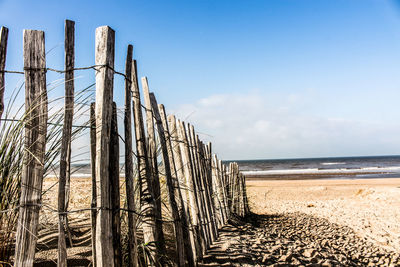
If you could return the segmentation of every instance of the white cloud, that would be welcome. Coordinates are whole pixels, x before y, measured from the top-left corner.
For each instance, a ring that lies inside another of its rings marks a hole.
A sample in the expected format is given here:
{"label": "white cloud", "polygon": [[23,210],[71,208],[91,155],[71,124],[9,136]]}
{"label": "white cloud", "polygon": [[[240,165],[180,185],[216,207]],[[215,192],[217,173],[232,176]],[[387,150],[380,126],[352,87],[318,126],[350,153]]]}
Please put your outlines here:
{"label": "white cloud", "polygon": [[170,111],[179,117],[194,125],[199,133],[204,133],[208,135],[201,135],[203,140],[212,142],[215,151],[224,159],[280,158],[302,157],[397,154],[400,149],[400,140],[397,136],[400,129],[398,124],[389,125],[367,120],[357,121],[344,118],[317,114],[318,110],[311,108],[312,104],[318,97],[315,90],[308,90],[300,94],[264,94],[257,91],[244,94],[224,94],[212,95],[202,99],[195,103],[182,105]]}

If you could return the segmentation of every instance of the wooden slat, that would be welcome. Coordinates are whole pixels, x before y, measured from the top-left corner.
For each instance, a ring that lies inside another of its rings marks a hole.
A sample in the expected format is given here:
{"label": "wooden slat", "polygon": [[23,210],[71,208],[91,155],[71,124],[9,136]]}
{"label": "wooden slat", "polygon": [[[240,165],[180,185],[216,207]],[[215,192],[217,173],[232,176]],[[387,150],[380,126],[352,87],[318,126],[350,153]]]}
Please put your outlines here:
{"label": "wooden slat", "polygon": [[4,109],[4,102],[5,82],[5,73],[1,71],[5,70],[6,57],[7,51],[8,32],[8,28],[4,27],[1,27],[0,32],[0,118],[2,118],[2,116]]}
{"label": "wooden slat", "polygon": [[212,241],[211,230],[212,232],[211,226],[211,222],[210,215],[208,212],[208,207],[204,193],[205,192],[202,174],[201,169],[201,164],[199,159],[198,148],[196,142],[196,138],[194,128],[192,124],[188,126],[189,137],[189,141],[192,154],[194,170],[195,176],[195,181],[198,192],[199,199],[200,203],[200,209],[202,221],[203,229],[206,239],[207,249],[211,245]]}
{"label": "wooden slat", "polygon": [[191,154],[189,141],[184,122],[177,121],[177,125],[180,148],[182,152],[182,159],[188,190],[189,199],[192,222],[196,235],[196,243],[200,245],[201,251],[198,251],[198,258],[200,259],[206,253],[207,247],[205,233],[203,229],[202,218],[201,219],[202,214],[200,210],[200,202],[196,185],[195,180],[194,165]]}
{"label": "wooden slat", "polygon": [[[125,142],[125,176],[126,190],[127,206],[129,211],[127,215],[128,219],[128,266],[135,267],[138,265],[138,256],[136,230],[136,214],[134,214],[135,209],[135,199],[134,195],[135,193],[133,171],[133,159],[132,136],[132,96],[131,89],[132,83],[130,79],[125,79],[125,111],[124,120]],[[125,71],[126,77],[130,78],[132,75],[133,62],[132,60],[133,46],[128,44]]]}
{"label": "wooden slat", "polygon": [[140,203],[141,208],[143,235],[144,243],[148,244],[147,246],[149,253],[146,254],[147,266],[153,266],[158,265],[158,259],[156,252],[155,243],[158,242],[156,234],[156,205],[152,185],[152,180],[150,170],[150,163],[148,158],[145,133],[141,106],[140,95],[137,77],[137,71],[136,62],[134,59],[134,67],[132,71],[131,82],[132,80],[132,92],[134,121],[137,156],[137,162],[139,177]]}
{"label": "wooden slat", "polygon": [[25,80],[25,101],[26,117],[27,121],[25,127],[25,148],[23,169],[21,183],[21,189],[20,206],[17,230],[15,251],[14,266],[20,267],[25,266],[32,267],[36,248],[41,197],[43,177],[47,127],[48,109],[46,86],[46,79],[45,46],[44,31],[24,30],[24,58]]}
{"label": "wooden slat", "polygon": [[116,104],[117,103],[113,102],[112,107],[112,118],[111,123],[110,142],[109,173],[111,189],[110,196],[111,194],[112,216],[112,228],[113,240],[114,258],[114,262],[115,266],[121,266],[122,264],[121,232],[120,205],[120,196],[119,163],[119,137],[118,132],[117,109]]}
{"label": "wooden slat", "polygon": [[205,206],[205,202],[203,194],[204,191],[201,183],[200,182],[199,162],[198,160],[196,147],[193,140],[192,135],[192,126],[188,124],[188,129],[187,138],[189,146],[190,155],[192,163],[193,175],[193,181],[194,189],[196,192],[196,198],[198,202],[199,211],[200,227],[202,234],[203,239],[201,240],[205,243],[202,243],[203,254],[205,254],[211,243],[211,238],[209,230],[209,221],[207,215]]}
{"label": "wooden slat", "polygon": [[[155,135],[154,122],[154,115],[152,110],[150,98],[149,93],[149,87],[147,77],[142,77],[141,79],[143,94],[144,101],[146,112],[146,119],[148,142],[149,149],[148,152],[149,161],[151,164],[151,179],[156,206],[156,230],[157,238],[158,242],[156,243],[159,256],[160,255],[165,255],[166,251],[165,244],[165,240],[163,232],[162,219],[162,213],[160,181],[160,177],[158,169],[158,159],[157,151]],[[161,257],[162,262],[159,263],[165,266],[164,258],[165,257]]]}
{"label": "wooden slat", "polygon": [[97,266],[96,261],[96,223],[97,209],[96,211],[97,203],[96,175],[95,177],[96,167],[95,168],[96,160],[96,128],[95,105],[94,101],[90,106],[90,138],[91,160],[91,172],[92,190],[91,209],[92,207],[91,214],[91,234],[92,256],[92,262],[93,266]]}
{"label": "wooden slat", "polygon": [[195,231],[193,219],[190,213],[189,187],[188,179],[190,175],[185,175],[185,169],[188,169],[186,165],[183,163],[182,154],[183,153],[180,148],[180,143],[178,135],[178,130],[176,124],[176,118],[172,114],[167,117],[168,121],[170,137],[173,153],[176,170],[176,174],[178,179],[183,200],[185,207],[187,219],[187,224],[189,231],[189,236],[191,244],[193,257],[195,264],[199,259],[199,255],[201,255],[201,245]]}
{"label": "wooden slat", "polygon": [[70,175],[71,153],[71,144],[72,126],[74,110],[74,42],[75,22],[66,19],[65,24],[65,92],[64,119],[60,157],[60,166],[58,198],[59,222],[58,249],[58,260],[57,265],[62,267],[67,266],[67,253],[65,235],[68,227],[67,222],[67,216],[66,212],[68,208],[70,189]]}
{"label": "wooden slat", "polygon": [[[175,240],[175,244],[178,262],[178,266],[186,266],[191,260],[191,267],[194,264],[192,259],[187,259],[185,251],[184,227],[183,219],[187,219],[180,216],[184,214],[179,211],[184,211],[182,198],[176,178],[172,176],[172,169],[176,173],[173,157],[168,155],[172,153],[172,148],[165,134],[169,129],[164,128],[166,123],[163,124],[157,102],[154,94],[150,93],[149,95],[152,109],[156,124],[163,158],[164,168],[170,206],[173,220],[174,220]],[[191,252],[191,247],[186,248]],[[190,246],[190,241],[188,245]]]}
{"label": "wooden slat", "polygon": [[96,262],[98,267],[109,267],[114,266],[113,236],[112,232],[111,189],[109,172],[110,140],[113,91],[113,83],[114,73],[111,68],[114,68],[114,58],[115,32],[109,26],[104,26],[96,29],[96,43],[95,64],[103,66],[96,72],[96,140],[96,174],[97,198],[98,212],[96,224]]}

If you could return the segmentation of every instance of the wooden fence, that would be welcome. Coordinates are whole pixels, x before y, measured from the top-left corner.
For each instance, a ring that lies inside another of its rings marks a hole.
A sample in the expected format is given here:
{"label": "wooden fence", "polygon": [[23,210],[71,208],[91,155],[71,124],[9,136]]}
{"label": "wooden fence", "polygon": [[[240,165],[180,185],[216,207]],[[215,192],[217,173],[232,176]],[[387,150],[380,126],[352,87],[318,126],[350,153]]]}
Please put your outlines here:
{"label": "wooden fence", "polygon": [[[96,69],[96,102],[91,105],[90,114],[91,163],[92,167],[92,197],[91,214],[93,266],[119,266],[123,264],[121,245],[121,211],[128,212],[128,266],[138,266],[138,244],[135,226],[140,219],[143,233],[143,243],[146,247],[145,261],[147,266],[166,266],[166,254],[161,202],[160,178],[165,179],[170,210],[172,215],[176,257],[175,266],[197,266],[211,244],[217,240],[219,229],[226,224],[233,214],[243,217],[250,213],[246,193],[245,179],[235,162],[227,166],[213,153],[211,143],[203,144],[193,126],[167,114],[163,105],[157,103],[156,96],[150,91],[147,77],[141,78],[142,91],[140,93],[136,60],[132,59],[133,47],[128,45],[124,74],[114,71],[115,31],[107,26],[97,28],[95,43],[95,65],[87,68],[74,68],[75,23],[67,20],[65,24],[65,69],[60,71],[65,74],[65,106],[59,169],[58,211],[59,223],[58,266],[67,266],[68,210],[71,155],[71,135],[74,100],[74,71],[91,68]],[[44,154],[46,147],[47,104],[46,81],[46,71],[53,70],[46,67],[44,31],[24,30],[24,48],[25,102],[26,112],[31,118],[25,127],[25,156],[21,181],[21,194],[15,248],[14,266],[32,266],[36,248],[43,176]],[[125,156],[126,209],[120,208],[119,141],[116,106],[113,100],[113,82],[115,74],[124,76],[125,82],[124,134]],[[8,72],[5,67],[8,30],[2,26],[0,40],[0,117],[4,106],[3,94],[5,89],[4,74]],[[135,204],[134,179],[138,180],[140,205]],[[158,170],[157,148],[161,150],[163,171]],[[134,177],[133,157],[137,157],[138,178]],[[133,148],[133,137],[136,143],[136,152]],[[159,148],[155,141],[159,139]]]}

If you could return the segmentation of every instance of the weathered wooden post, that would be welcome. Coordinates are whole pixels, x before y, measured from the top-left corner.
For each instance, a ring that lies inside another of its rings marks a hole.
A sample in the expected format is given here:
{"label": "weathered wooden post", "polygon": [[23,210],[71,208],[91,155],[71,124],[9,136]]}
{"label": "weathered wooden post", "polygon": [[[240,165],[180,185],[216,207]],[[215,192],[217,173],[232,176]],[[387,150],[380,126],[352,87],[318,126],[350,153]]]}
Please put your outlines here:
{"label": "weathered wooden post", "polygon": [[213,240],[211,241],[215,241],[218,237],[218,229],[216,221],[215,208],[212,198],[213,193],[212,189],[211,180],[211,162],[209,154],[211,151],[211,142],[207,146],[203,144],[200,140],[198,135],[196,135],[198,145],[199,149],[199,153],[202,165],[203,177],[204,184],[205,190],[205,195],[207,198],[207,202],[209,206],[209,210],[212,230]]}
{"label": "weathered wooden post", "polygon": [[120,192],[119,169],[119,137],[118,133],[117,110],[116,104],[117,103],[113,102],[112,107],[112,118],[111,122],[110,143],[110,152],[109,173],[111,189],[110,196],[111,194],[112,216],[112,228],[113,240],[114,258],[114,262],[115,266],[122,266],[122,259],[121,236],[120,206]]}
{"label": "weathered wooden post", "polygon": [[104,26],[96,29],[96,43],[95,64],[101,66],[97,71],[96,76],[96,161],[95,165],[96,169],[97,203],[99,209],[96,220],[96,262],[98,267],[109,267],[114,266],[114,256],[113,243],[112,220],[111,185],[109,169],[110,155],[110,139],[112,110],[114,67],[115,32],[109,26]]}
{"label": "weathered wooden post", "polygon": [[197,239],[197,243],[201,245],[201,252],[198,253],[200,259],[206,253],[207,249],[207,242],[205,226],[203,222],[202,214],[200,206],[201,205],[200,201],[199,192],[196,183],[195,164],[193,161],[191,149],[187,133],[183,122],[179,121],[177,122],[179,142],[180,148],[182,152],[182,160],[187,181],[188,191],[192,221],[193,226],[195,230]]}
{"label": "weathered wooden post", "polygon": [[[168,129],[166,123],[163,123],[155,96],[151,92],[150,96],[150,100],[157,127],[162,153],[166,180],[171,211],[174,222],[175,238],[175,243],[178,259],[178,266],[194,265],[192,256],[187,257],[185,252],[189,252],[191,253],[190,241],[187,238],[185,243],[184,230],[184,221],[186,218],[183,212],[184,212],[183,201],[182,197],[180,193],[179,185],[175,177],[172,176],[173,171],[176,176],[175,164],[173,158],[171,145],[166,136]],[[186,251],[185,250],[185,245],[190,247],[186,247]]]}
{"label": "weathered wooden post", "polygon": [[220,175],[218,167],[218,161],[216,156],[214,153],[212,160],[212,184],[214,192],[213,198],[216,208],[217,212],[218,226],[221,227],[225,224],[225,214],[224,210],[223,199],[222,186],[220,180]]}
{"label": "weathered wooden post", "polygon": [[[197,214],[190,213],[191,206],[190,204],[189,193],[190,188],[188,179],[190,175],[189,170],[190,166],[184,165],[182,155],[183,151],[180,147],[180,142],[178,135],[178,130],[176,126],[176,118],[172,115],[168,115],[168,122],[170,135],[170,139],[172,147],[176,170],[176,174],[178,178],[181,192],[182,192],[183,201],[185,205],[185,209],[187,221],[187,229],[189,229],[189,236],[191,244],[193,257],[196,265],[201,254],[201,244],[198,239],[195,227],[199,227],[193,223],[197,220],[192,216],[197,216]],[[187,173],[185,176],[185,171]]]}
{"label": "weathered wooden post", "polygon": [[132,131],[132,92],[131,94],[132,80],[131,82],[133,64],[132,57],[133,49],[132,45],[128,45],[125,72],[126,77],[125,82],[125,113],[124,120],[125,142],[125,173],[126,193],[128,213],[127,212],[128,222],[128,267],[136,267],[138,264],[138,256],[136,230],[136,214],[134,214],[135,208],[134,188],[133,165]]}
{"label": "weathered wooden post", "polygon": [[133,108],[137,155],[137,162],[139,177],[140,202],[141,206],[143,235],[144,241],[148,245],[149,253],[149,257],[146,256],[147,261],[147,265],[151,266],[158,265],[158,255],[157,257],[155,246],[158,241],[156,231],[156,204],[155,202],[152,184],[152,179],[150,171],[150,163],[148,158],[145,133],[144,128],[140,97],[137,76],[136,62],[134,59],[134,67],[132,71],[131,82],[132,80],[132,90]]}
{"label": "weathered wooden post", "polygon": [[[169,158],[172,163],[173,177],[175,193],[178,197],[178,202],[179,215],[181,219],[182,227],[183,231],[184,245],[185,254],[188,262],[188,266],[196,266],[196,256],[195,245],[191,239],[190,228],[189,214],[186,203],[184,200],[179,180],[183,181],[183,179],[178,177],[178,173],[177,166],[175,161],[174,150],[172,146],[171,133],[168,125],[167,118],[164,106],[161,104],[158,105],[163,126],[165,131],[165,135],[168,151]],[[181,168],[182,174],[183,176],[183,171]]]}
{"label": "weathered wooden post", "polygon": [[67,218],[67,212],[69,200],[70,182],[71,147],[72,126],[74,110],[74,54],[75,22],[66,19],[65,24],[65,94],[64,115],[64,119],[60,157],[60,168],[58,198],[59,224],[58,247],[58,260],[57,265],[61,267],[67,266],[67,253],[65,235],[66,231],[68,231]]}
{"label": "weathered wooden post", "polygon": [[95,173],[96,171],[95,163],[96,165],[96,126],[95,105],[94,101],[90,106],[90,138],[91,160],[91,174],[92,184],[91,215],[91,236],[92,254],[92,258],[93,266],[97,266],[96,261],[96,232],[97,200],[96,177]]}
{"label": "weathered wooden post", "polygon": [[227,207],[227,198],[225,189],[225,167],[226,166],[222,165],[222,161],[217,159],[217,166],[219,179],[218,180],[220,184],[220,189],[223,208],[224,220],[224,224],[227,222],[229,215]]}
{"label": "weathered wooden post", "polygon": [[205,178],[203,166],[201,159],[199,150],[198,141],[193,125],[189,125],[189,132],[190,140],[193,151],[193,155],[196,169],[197,177],[197,181],[200,190],[199,193],[202,205],[203,212],[206,224],[208,243],[208,247],[215,240],[214,231],[212,223],[212,218],[211,209],[209,201],[207,194],[208,190],[207,190],[205,182]]}
{"label": "weathered wooden post", "polygon": [[33,266],[33,262],[37,243],[37,237],[43,178],[48,112],[48,107],[46,85],[45,38],[44,31],[24,30],[24,58],[25,80],[25,114],[27,121],[25,127],[25,148],[23,168],[21,182],[21,189],[20,206],[16,238],[14,266],[19,267]]}
{"label": "weathered wooden post", "polygon": [[[149,149],[148,152],[149,160],[151,163],[151,175],[153,191],[156,203],[156,227],[157,239],[160,241],[156,243],[158,252],[161,255],[165,255],[166,251],[162,223],[162,218],[161,193],[159,176],[157,154],[156,140],[155,136],[154,121],[154,116],[151,105],[149,94],[149,89],[147,77],[142,77],[141,80],[146,113],[146,120],[148,139],[148,145]],[[163,260],[164,256],[160,259]]]}
{"label": "weathered wooden post", "polygon": [[1,119],[4,109],[4,102],[5,82],[5,72],[4,74],[5,66],[7,49],[8,33],[8,28],[4,27],[1,27],[0,32],[0,119]]}

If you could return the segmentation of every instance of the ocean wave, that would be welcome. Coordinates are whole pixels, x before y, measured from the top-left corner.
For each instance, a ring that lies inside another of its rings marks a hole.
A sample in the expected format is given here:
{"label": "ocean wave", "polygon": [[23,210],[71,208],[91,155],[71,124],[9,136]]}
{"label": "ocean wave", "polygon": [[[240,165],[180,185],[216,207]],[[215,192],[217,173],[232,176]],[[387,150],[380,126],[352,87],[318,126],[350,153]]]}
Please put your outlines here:
{"label": "ocean wave", "polygon": [[343,165],[347,163],[344,162],[324,162],[319,164],[323,165]]}
{"label": "ocean wave", "polygon": [[353,169],[348,168],[326,169],[313,168],[303,169],[285,169],[277,170],[247,171],[243,171],[244,175],[252,176],[257,175],[273,175],[296,174],[336,174],[345,173],[373,173],[378,171],[381,172],[393,172],[400,171],[400,166],[393,166],[389,167],[368,167]]}

